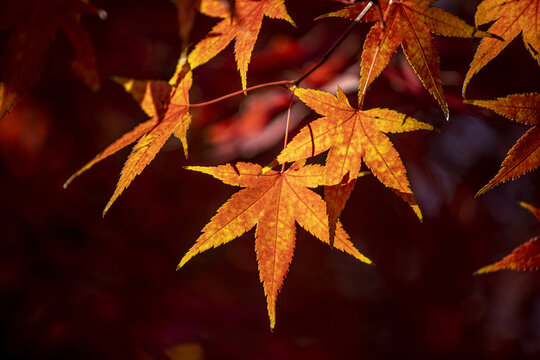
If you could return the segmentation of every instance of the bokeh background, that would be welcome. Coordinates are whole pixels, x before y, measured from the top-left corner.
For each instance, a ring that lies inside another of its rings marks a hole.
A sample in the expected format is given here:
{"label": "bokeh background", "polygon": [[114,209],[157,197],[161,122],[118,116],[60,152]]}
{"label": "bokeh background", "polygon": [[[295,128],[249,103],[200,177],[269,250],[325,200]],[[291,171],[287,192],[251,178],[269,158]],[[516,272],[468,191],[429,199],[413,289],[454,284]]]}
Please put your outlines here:
{"label": "bokeh background", "polygon": [[[328,247],[299,228],[295,256],[277,303],[277,327],[270,332],[263,289],[259,283],[252,231],[224,246],[197,256],[177,273],[174,268],[221,204],[237,190],[210,177],[182,169],[187,165],[212,165],[241,160],[266,164],[280,151],[288,93],[280,88],[266,89],[193,111],[193,123],[188,134],[191,158],[185,159],[179,142],[173,138],[102,219],[101,212],[112,193],[129,148],[104,161],[64,190],[61,186],[70,175],[118,137],[146,118],[143,112],[111,76],[166,80],[173,72],[180,50],[176,8],[169,0],[95,0],[91,2],[106,11],[109,17],[85,16],[81,19],[96,48],[101,88],[94,93],[74,78],[67,65],[74,53],[66,37],[60,32],[51,48],[40,81],[0,125],[0,353],[1,359],[490,359],[540,359],[540,275],[536,272],[505,272],[473,277],[474,270],[495,261],[540,232],[540,223],[517,203],[522,200],[540,207],[539,170],[498,187],[477,199],[473,195],[496,174],[507,151],[527,129],[489,111],[462,104],[461,84],[479,41],[436,37],[451,116],[448,123],[430,95],[426,92],[399,50],[386,71],[370,88],[364,106],[393,108],[439,127],[440,132],[420,132],[391,136],[407,167],[414,191],[425,216],[421,224],[406,205],[370,175],[359,179],[341,219],[354,244],[378,265],[371,267]],[[311,20],[317,16],[344,5],[328,1],[289,0],[285,2],[297,28],[279,20],[265,19],[248,73],[248,84],[294,78],[325,52],[349,23],[342,19]],[[538,91],[540,69],[518,38],[471,81],[467,96],[472,99],[489,99],[515,93]],[[361,46],[369,25],[360,24],[324,66],[302,85],[334,91],[337,83],[347,90],[355,104]],[[231,45],[220,56],[195,71],[191,102],[201,102],[241,89]],[[436,4],[473,23],[476,1],[437,1]],[[301,103],[293,106],[294,131],[315,117]],[[216,21],[198,14],[192,38],[194,42],[203,37]],[[0,60],[10,32],[0,32]]]}

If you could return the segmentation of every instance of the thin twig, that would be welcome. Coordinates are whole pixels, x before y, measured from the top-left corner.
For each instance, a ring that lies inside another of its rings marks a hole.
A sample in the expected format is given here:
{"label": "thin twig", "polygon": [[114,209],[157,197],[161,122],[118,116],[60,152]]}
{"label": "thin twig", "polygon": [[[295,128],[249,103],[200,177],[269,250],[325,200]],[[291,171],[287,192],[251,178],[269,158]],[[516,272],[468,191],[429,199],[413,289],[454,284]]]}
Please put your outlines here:
{"label": "thin twig", "polygon": [[353,29],[361,20],[369,10],[374,4],[374,1],[370,1],[356,18],[349,26],[336,42],[332,46],[317,62],[295,81],[294,80],[294,85],[298,86],[302,81],[310,75],[325,62],[326,62],[335,49],[340,45]]}
{"label": "thin twig", "polygon": [[[332,46],[319,60],[316,64],[315,64],[296,80],[284,80],[266,83],[249,87],[244,90],[240,90],[209,101],[188,105],[189,108],[201,107],[213,104],[238,95],[247,93],[247,92],[261,88],[279,85],[296,87],[306,78],[310,75],[325,62],[326,62],[335,49],[339,46],[370,9],[374,5],[375,5],[381,19],[381,24],[384,29],[384,22],[383,17],[381,17],[381,10],[378,1],[370,1],[340,37]],[[392,0],[390,2],[391,5]]]}
{"label": "thin twig", "polygon": [[[288,136],[290,121],[292,104],[294,96],[294,93],[296,89],[296,85],[293,85],[291,90],[292,90],[291,94],[287,113],[287,117],[285,131],[283,147],[283,149],[285,149],[288,141]],[[283,163],[282,166],[280,173],[283,173],[285,170],[285,163]]]}
{"label": "thin twig", "polygon": [[288,80],[283,80],[261,84],[246,88],[245,90],[240,90],[223,96],[212,100],[201,103],[191,104],[188,105],[189,108],[201,107],[213,104],[244,93],[254,90],[266,87],[281,85],[287,86],[294,85],[294,81]]}

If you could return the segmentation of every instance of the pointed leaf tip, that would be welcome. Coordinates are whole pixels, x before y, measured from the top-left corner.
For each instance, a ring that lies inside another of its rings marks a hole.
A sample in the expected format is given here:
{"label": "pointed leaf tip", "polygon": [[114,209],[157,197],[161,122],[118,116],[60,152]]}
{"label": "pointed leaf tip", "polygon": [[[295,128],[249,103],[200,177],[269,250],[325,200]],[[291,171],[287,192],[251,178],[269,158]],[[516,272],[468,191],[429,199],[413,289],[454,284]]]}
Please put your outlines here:
{"label": "pointed leaf tip", "polygon": [[514,249],[509,255],[505,256],[502,260],[481,268],[474,273],[475,275],[488,273],[503,270],[513,270],[522,271],[537,270],[540,266],[540,237],[536,237],[521,245]]}
{"label": "pointed leaf tip", "polygon": [[[491,23],[488,32],[492,34],[492,37],[484,37],[481,41],[477,49],[464,82],[462,94],[465,95],[465,91],[469,82],[473,76],[483,69],[486,65],[500,54],[505,48],[509,44],[521,33],[525,46],[531,55],[536,61],[540,61],[540,43],[538,35],[538,0],[515,0],[511,1],[491,0],[484,0],[478,5],[475,16],[476,26]],[[499,40],[503,37],[503,41]]]}
{"label": "pointed leaf tip", "polygon": [[540,220],[540,208],[538,208],[532,205],[525,202],[520,202],[519,205],[527,210],[539,220]]}
{"label": "pointed leaf tip", "polygon": [[212,29],[204,39],[197,43],[188,56],[188,61],[192,69],[208,62],[222,51],[235,39],[234,52],[237,68],[240,73],[243,91],[247,86],[247,73],[253,50],[261,28],[264,17],[283,19],[294,25],[294,23],[288,14],[283,0],[234,1],[235,10],[231,17],[231,11],[225,6],[215,6],[216,1],[201,1],[201,12],[206,15],[222,19]]}
{"label": "pointed leaf tip", "polygon": [[[363,21],[370,22],[376,22],[370,30],[364,43],[361,62],[360,89],[365,89],[381,74],[398,48],[401,47],[408,61],[426,89],[436,99],[448,121],[450,116],[442,85],[438,55],[432,34],[455,37],[467,38],[493,36],[468,24],[458,17],[436,6],[431,5],[432,1],[385,1],[378,1],[386,17],[385,26],[381,26],[381,18],[373,8],[367,12]],[[362,11],[367,2],[362,2],[348,7],[340,11],[321,16],[319,18],[331,16],[342,17],[354,20]]]}
{"label": "pointed leaf tip", "polygon": [[299,99],[316,112],[323,116],[313,121],[306,126],[289,142],[287,146],[277,157],[280,163],[291,162],[311,157],[329,150],[326,162],[324,185],[330,186],[339,184],[348,172],[350,178],[357,178],[363,163],[370,169],[372,174],[386,186],[393,190],[412,207],[417,205],[414,199],[402,160],[386,133],[400,133],[423,129],[432,129],[431,125],[423,123],[409,116],[387,109],[356,110],[350,107],[344,94],[338,90],[338,97],[323,91],[299,88],[296,92]]}
{"label": "pointed leaf tip", "polygon": [[[188,169],[206,172],[226,183],[239,185],[245,188],[237,192],[223,205],[218,209],[217,213],[203,229],[201,234],[193,246],[176,267],[181,268],[187,261],[198,254],[210,249],[230,242],[256,226],[255,237],[255,247],[260,279],[263,284],[271,330],[276,326],[276,300],[290,266],[293,257],[296,239],[296,223],[324,243],[328,243],[328,224],[324,200],[309,188],[318,186],[324,177],[324,167],[317,165],[305,165],[303,160],[295,163],[284,172],[270,170],[263,176],[257,176],[261,171],[261,165],[249,163],[237,163],[205,168],[187,167]],[[372,263],[356,249],[338,221],[335,244],[337,248],[366,263]]]}
{"label": "pointed leaf tip", "polygon": [[263,175],[270,171],[279,164],[278,160],[276,159],[273,160],[273,161],[266,165],[262,168],[259,174],[256,175],[260,176]]}
{"label": "pointed leaf tip", "polygon": [[540,95],[537,93],[529,93],[527,94],[514,94],[492,100],[465,100],[465,103],[487,108],[501,115],[520,123],[532,126],[516,143],[508,152],[497,174],[485,186],[480,189],[476,195],[478,197],[501,183],[518,178],[524,174],[537,168],[540,164],[540,128],[538,124],[540,109],[539,105]]}

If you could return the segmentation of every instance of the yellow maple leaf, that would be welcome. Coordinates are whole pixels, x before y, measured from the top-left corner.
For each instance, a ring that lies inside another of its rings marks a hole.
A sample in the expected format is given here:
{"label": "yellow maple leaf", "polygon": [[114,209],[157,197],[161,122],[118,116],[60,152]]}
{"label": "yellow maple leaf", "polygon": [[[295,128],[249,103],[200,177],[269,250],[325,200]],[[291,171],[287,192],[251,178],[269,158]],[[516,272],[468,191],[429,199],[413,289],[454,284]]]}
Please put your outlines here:
{"label": "yellow maple leaf", "polygon": [[[406,175],[406,170],[397,151],[384,133],[399,133],[422,129],[433,130],[432,126],[400,113],[386,109],[380,109],[358,110],[351,107],[346,96],[338,86],[337,91],[337,97],[327,92],[309,89],[296,89],[295,93],[305,104],[323,117],[312,122],[302,129],[276,158],[277,163],[291,162],[312,157],[329,149],[325,169],[325,185],[336,185],[341,183],[346,175],[351,182],[358,177],[363,160],[375,176],[386,186],[395,192],[412,207],[417,216],[421,219],[421,212],[415,200]],[[350,187],[348,192],[353,191]]]}
{"label": "yellow maple leaf", "polygon": [[283,19],[294,25],[293,21],[287,13],[283,0],[236,0],[234,16],[227,5],[223,2],[218,0],[201,0],[200,11],[205,15],[224,19],[215,25],[206,38],[196,44],[188,56],[188,60],[192,70],[207,62],[223,50],[236,37],[235,48],[235,56],[240,73],[243,89],[247,88],[247,71],[253,49],[256,41],[265,15],[271,18]]}
{"label": "yellow maple leaf", "polygon": [[[308,189],[319,186],[324,181],[324,167],[317,165],[302,166],[302,163],[296,163],[284,172],[269,171],[260,176],[262,166],[250,163],[239,163],[210,167],[188,167],[188,169],[205,173],[211,175],[227,184],[246,188],[236,193],[219,209],[217,213],[202,230],[202,234],[197,240],[195,244],[181,260],[177,268],[182,267],[195,255],[233,240],[257,225],[255,236],[255,245],[260,277],[267,300],[267,305],[271,328],[275,327],[275,306],[278,293],[281,288],[293,257],[295,242],[295,221],[301,226],[324,243],[329,243],[328,222],[324,202],[319,195]],[[359,252],[350,241],[348,235],[338,222],[336,232],[334,246],[339,249],[366,263],[372,262]]]}
{"label": "yellow maple leaf", "polygon": [[97,163],[129,145],[137,141],[123,168],[114,193],[105,208],[103,216],[120,195],[154,158],[169,138],[173,134],[181,140],[187,158],[187,131],[191,122],[191,116],[188,110],[189,100],[189,93],[192,83],[192,77],[191,72],[187,72],[179,83],[178,87],[173,87],[164,81],[135,81],[131,80],[123,81],[124,88],[137,100],[150,119],[141,124],[122,136],[74,174],[68,180],[64,185],[65,188],[77,177]]}
{"label": "yellow maple leaf", "polygon": [[[447,120],[449,116],[448,106],[443,92],[439,64],[439,59],[431,33],[447,36],[465,38],[491,36],[489,33],[476,29],[457,17],[435,6],[431,6],[432,0],[405,0],[397,1],[381,0],[379,3],[383,12],[388,11],[386,24],[383,30],[380,25],[380,19],[375,9],[370,9],[362,21],[367,22],[377,22],[370,30],[364,43],[361,64],[360,92],[374,81],[386,67],[393,55],[400,45],[407,59],[427,90],[432,94],[441,107]],[[350,6],[343,10],[328,14],[322,17],[344,17],[354,20],[368,3],[364,1]]]}
{"label": "yellow maple leaf", "polygon": [[477,26],[493,22],[488,31],[493,34],[497,35],[500,39],[489,38],[485,38],[481,41],[465,78],[462,92],[464,97],[469,82],[473,76],[477,73],[493,59],[521,32],[525,46],[540,65],[540,0],[484,0],[478,7],[476,12],[475,21]]}

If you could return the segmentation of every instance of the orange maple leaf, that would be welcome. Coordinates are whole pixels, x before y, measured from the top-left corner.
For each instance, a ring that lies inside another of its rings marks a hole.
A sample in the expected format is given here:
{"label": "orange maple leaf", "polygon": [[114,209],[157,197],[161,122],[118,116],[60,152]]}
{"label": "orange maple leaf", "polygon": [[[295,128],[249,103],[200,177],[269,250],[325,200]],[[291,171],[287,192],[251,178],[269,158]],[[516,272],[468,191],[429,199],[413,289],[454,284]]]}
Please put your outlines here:
{"label": "orange maple leaf", "polygon": [[7,43],[3,60],[0,84],[0,119],[4,117],[38,80],[46,60],[46,56],[50,46],[54,40],[59,29],[63,30],[75,51],[75,58],[71,64],[71,68],[74,74],[93,90],[98,90],[100,83],[96,68],[95,52],[89,35],[79,21],[82,14],[96,14],[101,12],[88,5],[86,1],[76,0],[20,0],[4,2],[0,7],[0,30],[11,29]]}
{"label": "orange maple leaf", "polygon": [[[505,269],[508,270],[534,270],[540,268],[540,236],[537,236],[513,250],[512,252],[501,260],[497,262],[482,268],[476,271],[475,274],[481,274]],[[520,205],[528,210],[540,221],[540,209],[537,208],[527,203],[521,202]]]}
{"label": "orange maple leaf", "polygon": [[395,192],[412,207],[417,216],[421,219],[421,212],[415,200],[406,175],[406,170],[397,151],[384,133],[399,133],[422,129],[433,130],[432,126],[400,113],[386,109],[357,110],[351,107],[344,92],[338,87],[336,96],[326,92],[308,89],[296,89],[295,93],[305,104],[323,117],[312,122],[302,129],[276,158],[277,163],[291,162],[311,157],[330,149],[326,160],[324,185],[341,185],[325,190],[326,200],[335,199],[335,203],[330,204],[329,211],[331,221],[339,215],[352,189],[349,183],[357,178],[363,160],[375,176],[386,186]]}
{"label": "orange maple leaf", "polygon": [[510,179],[514,179],[536,168],[540,165],[540,122],[540,94],[536,93],[531,93],[527,94],[518,94],[492,100],[467,100],[464,102],[487,108],[499,114],[522,124],[533,125],[517,142],[510,150],[502,164],[501,169],[495,177],[476,194],[479,196],[497,185]]}
{"label": "orange maple leaf", "polygon": [[[383,12],[387,12],[387,17],[384,29],[381,29],[379,15],[375,9],[369,9],[362,21],[369,22],[377,22],[370,30],[364,43],[361,64],[360,94],[366,88],[381,74],[400,45],[408,61],[422,82],[424,86],[434,97],[441,107],[447,120],[449,116],[448,106],[443,92],[439,64],[439,58],[430,32],[440,35],[465,38],[491,36],[489,33],[481,31],[467,24],[457,17],[437,7],[431,6],[432,0],[405,0],[397,1],[381,0],[379,3]],[[342,17],[354,20],[365,7],[368,2],[366,1],[348,7],[340,11],[327,14],[321,17]]]}
{"label": "orange maple leaf", "polygon": [[477,73],[490,61],[494,58],[521,32],[525,46],[540,65],[540,0],[485,0],[478,6],[475,17],[475,21],[477,26],[489,23],[495,21],[491,26],[488,31],[503,39],[504,41],[492,38],[485,38],[481,40],[465,79],[462,91],[464,98],[467,86],[472,77]]}
{"label": "orange maple leaf", "polygon": [[[255,236],[255,245],[260,277],[266,296],[271,329],[275,327],[275,306],[278,293],[281,288],[293,257],[295,242],[295,221],[301,226],[324,243],[329,243],[328,224],[324,201],[319,195],[308,189],[319,186],[324,181],[324,168],[319,165],[303,166],[303,163],[296,163],[284,172],[270,171],[261,175],[262,166],[249,163],[238,163],[212,167],[186,167],[191,170],[198,171],[211,175],[227,184],[246,188],[236,193],[221,207],[213,218],[203,229],[195,244],[181,260],[178,266],[180,268],[195,255],[233,240],[257,225]],[[350,241],[348,235],[338,222],[336,232],[334,246],[339,249],[366,263],[372,262],[359,252]]]}
{"label": "orange maple leaf", "polygon": [[285,20],[294,25],[293,21],[287,13],[283,0],[236,0],[234,16],[225,2],[217,0],[201,0],[200,11],[204,14],[213,17],[224,18],[219,23],[215,25],[206,38],[196,44],[188,56],[188,60],[192,69],[204,64],[221,52],[236,37],[235,48],[235,56],[242,83],[242,88],[247,89],[247,71],[253,49],[265,15],[271,18],[277,18]]}
{"label": "orange maple leaf", "polygon": [[181,140],[187,158],[187,131],[191,122],[191,116],[188,111],[189,101],[189,91],[193,82],[191,72],[187,72],[176,88],[163,81],[136,81],[132,80],[124,81],[124,87],[139,103],[142,108],[150,118],[122,136],[73,175],[68,180],[64,185],[64,189],[77,177],[97,163],[129,145],[137,141],[122,170],[116,189],[104,210],[103,215],[107,212],[110,207],[119,196],[154,158],[172,134]]}

